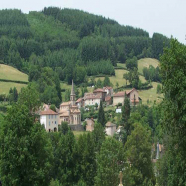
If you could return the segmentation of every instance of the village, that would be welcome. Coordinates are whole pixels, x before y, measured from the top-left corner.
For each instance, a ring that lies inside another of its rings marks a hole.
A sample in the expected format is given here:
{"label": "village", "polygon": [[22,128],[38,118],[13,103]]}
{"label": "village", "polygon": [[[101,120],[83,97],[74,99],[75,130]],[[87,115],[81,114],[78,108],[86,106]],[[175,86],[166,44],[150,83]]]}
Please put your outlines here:
{"label": "village", "polygon": [[[74,89],[74,84],[72,79],[72,84],[70,97],[70,101],[68,102],[62,102],[59,109],[56,109],[56,112],[50,109],[50,105],[44,104],[43,107],[40,112],[40,123],[44,126],[46,131],[49,132],[57,132],[58,130],[58,126],[62,124],[62,122],[67,122],[72,131],[84,131],[81,118],[81,113],[80,109],[83,107],[84,108],[88,106],[94,106],[99,108],[101,102],[104,102],[106,106],[111,106],[113,107],[119,105],[123,106],[122,105],[124,104],[125,94],[130,101],[130,106],[133,107],[134,105],[138,105],[141,99],[137,90],[134,88],[130,90],[115,93],[112,87],[108,87],[108,86],[102,88],[95,89],[93,92],[89,93],[84,93],[84,97],[80,98],[77,101]],[[116,127],[116,124],[112,123],[108,121],[105,126],[105,131],[107,135],[112,136],[113,136],[115,132],[120,131],[121,126]],[[92,132],[94,129],[94,125],[95,123],[94,118],[87,118],[85,119],[86,125],[86,131]],[[121,113],[121,108],[116,110],[117,113]]]}

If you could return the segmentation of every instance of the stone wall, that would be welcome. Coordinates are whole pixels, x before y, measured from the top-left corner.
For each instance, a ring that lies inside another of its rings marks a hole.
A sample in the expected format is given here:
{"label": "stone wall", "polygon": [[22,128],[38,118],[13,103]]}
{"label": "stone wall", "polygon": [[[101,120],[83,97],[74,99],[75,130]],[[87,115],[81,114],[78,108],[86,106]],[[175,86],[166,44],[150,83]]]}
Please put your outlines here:
{"label": "stone wall", "polygon": [[67,125],[70,127],[72,131],[84,131],[83,125],[80,124],[76,125],[72,124]]}

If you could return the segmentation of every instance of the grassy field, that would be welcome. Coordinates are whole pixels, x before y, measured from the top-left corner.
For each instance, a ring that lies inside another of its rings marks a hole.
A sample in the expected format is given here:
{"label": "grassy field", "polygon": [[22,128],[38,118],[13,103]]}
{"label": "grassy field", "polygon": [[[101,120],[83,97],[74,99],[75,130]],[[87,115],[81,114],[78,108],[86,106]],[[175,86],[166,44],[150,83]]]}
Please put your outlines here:
{"label": "grassy field", "polygon": [[11,88],[12,88],[16,87],[19,93],[19,91],[20,91],[22,87],[26,87],[28,85],[15,83],[9,82],[0,82],[0,94],[8,94],[10,89]]}
{"label": "grassy field", "polygon": [[160,103],[161,102],[163,98],[163,94],[158,94],[156,93],[157,89],[157,85],[160,84],[161,86],[161,84],[156,82],[152,82],[153,88],[152,88],[148,90],[143,90],[139,91],[139,95],[142,99],[142,103],[145,104],[147,104],[147,100],[149,100],[149,105],[151,105],[155,102],[153,101],[156,101],[156,103]]}
{"label": "grassy field", "polygon": [[15,68],[7,65],[1,64],[0,65],[0,79],[14,80],[19,81],[24,81],[28,82],[28,75],[21,72]]}
{"label": "grassy field", "polygon": [[73,131],[73,133],[76,139],[78,139],[80,135],[86,134],[90,132],[84,131]]}
{"label": "grassy field", "polygon": [[150,65],[154,66],[155,68],[159,65],[159,61],[155,59],[151,58],[144,58],[139,60],[138,61],[138,71],[141,73],[143,73],[143,68],[146,67],[148,68]]}

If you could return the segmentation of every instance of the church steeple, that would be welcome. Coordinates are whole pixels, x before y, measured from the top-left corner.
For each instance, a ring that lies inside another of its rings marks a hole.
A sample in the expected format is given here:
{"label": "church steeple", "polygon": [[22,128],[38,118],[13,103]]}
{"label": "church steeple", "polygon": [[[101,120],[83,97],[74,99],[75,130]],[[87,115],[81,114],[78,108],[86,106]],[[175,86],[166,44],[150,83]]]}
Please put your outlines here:
{"label": "church steeple", "polygon": [[73,106],[75,106],[75,96],[76,98],[74,90],[74,84],[72,79],[72,85],[70,98],[72,107]]}

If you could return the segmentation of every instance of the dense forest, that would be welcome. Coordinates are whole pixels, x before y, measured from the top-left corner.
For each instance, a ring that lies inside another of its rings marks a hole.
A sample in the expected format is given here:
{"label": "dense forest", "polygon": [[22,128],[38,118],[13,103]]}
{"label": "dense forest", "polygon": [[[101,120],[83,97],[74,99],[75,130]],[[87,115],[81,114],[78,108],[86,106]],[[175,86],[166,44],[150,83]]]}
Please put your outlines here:
{"label": "dense forest", "polygon": [[135,56],[139,59],[145,57],[152,57],[158,59],[163,52],[163,46],[169,46],[169,39],[160,34],[156,33],[150,39],[148,32],[138,28],[134,28],[130,26],[125,26],[119,25],[116,21],[84,12],[79,10],[63,9],[53,7],[45,8],[40,12],[31,12],[28,14],[24,14],[19,10],[0,10],[0,63],[11,65],[28,74],[29,74],[29,81],[33,80],[33,73],[38,74],[41,68],[46,67],[51,67],[53,71],[57,74],[60,80],[70,83],[73,78],[76,84],[80,84],[86,80],[86,76],[102,74],[109,75],[115,75],[114,68],[117,62],[124,63]]}

